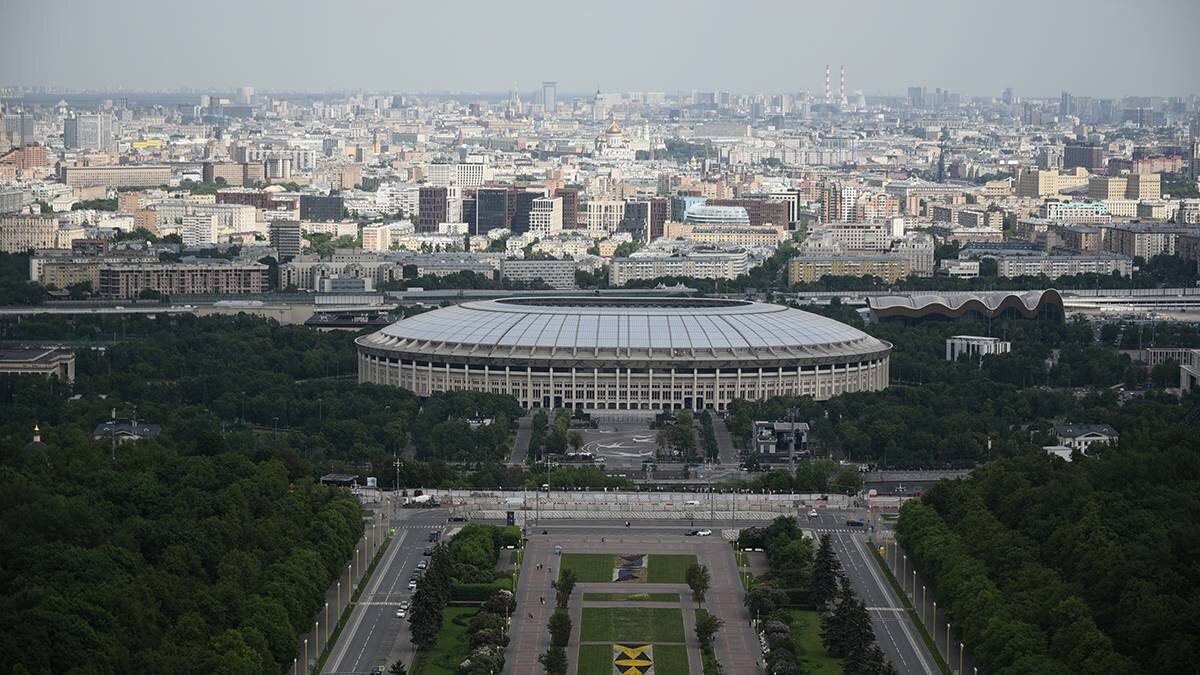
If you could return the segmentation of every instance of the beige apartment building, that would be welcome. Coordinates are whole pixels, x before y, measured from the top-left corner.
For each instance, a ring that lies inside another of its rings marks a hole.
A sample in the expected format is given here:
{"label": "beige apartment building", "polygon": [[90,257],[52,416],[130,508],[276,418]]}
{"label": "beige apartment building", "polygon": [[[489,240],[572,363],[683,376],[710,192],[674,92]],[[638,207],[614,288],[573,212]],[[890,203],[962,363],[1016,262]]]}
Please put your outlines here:
{"label": "beige apartment building", "polygon": [[62,179],[68,185],[74,187],[104,186],[110,188],[133,187],[153,187],[169,184],[171,176],[171,167],[163,165],[110,165],[112,166],[67,167],[62,168]]}
{"label": "beige apartment building", "polygon": [[1022,198],[1039,199],[1048,196],[1058,194],[1063,191],[1088,185],[1089,177],[1088,171],[1080,166],[1068,171],[1061,172],[1057,170],[1032,170],[1023,172],[1017,182],[1017,196]]}
{"label": "beige apartment building", "polygon": [[22,253],[35,249],[49,249],[58,247],[58,218],[51,216],[0,216],[0,251],[11,253]]}
{"label": "beige apartment building", "polygon": [[765,245],[774,246],[787,239],[787,231],[784,225],[764,225],[760,226],[744,225],[687,223],[668,221],[664,225],[664,237],[682,239],[699,243],[727,246],[750,246]]}
{"label": "beige apartment building", "polygon": [[908,276],[910,272],[909,260],[904,257],[896,255],[880,255],[878,256],[822,256],[793,258],[789,263],[788,270],[790,284],[815,282],[826,276],[845,276],[850,277],[875,276],[891,283]]}
{"label": "beige apartment building", "polygon": [[268,291],[268,266],[255,262],[238,262],[215,261],[198,263],[165,263],[126,264],[100,267],[98,293],[107,298],[126,299],[136,298],[145,290],[156,291],[164,295],[189,294],[241,294],[262,293]]}

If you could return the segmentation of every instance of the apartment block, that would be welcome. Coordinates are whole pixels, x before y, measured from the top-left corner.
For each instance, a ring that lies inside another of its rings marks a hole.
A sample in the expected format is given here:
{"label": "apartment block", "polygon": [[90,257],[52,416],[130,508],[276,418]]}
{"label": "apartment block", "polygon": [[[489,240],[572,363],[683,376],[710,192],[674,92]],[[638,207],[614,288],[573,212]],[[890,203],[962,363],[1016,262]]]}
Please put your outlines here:
{"label": "apartment block", "polygon": [[910,271],[909,261],[901,255],[880,255],[878,256],[818,256],[794,258],[788,263],[789,284],[810,283],[817,281],[826,276],[860,277],[865,276],[879,277],[887,282],[892,283],[909,275]]}
{"label": "apartment block", "polygon": [[267,266],[256,262],[232,262],[223,260],[197,263],[162,263],[128,264],[100,267],[98,293],[104,297],[116,299],[135,299],[145,290],[155,291],[164,295],[195,294],[246,294],[263,293],[269,290]]}

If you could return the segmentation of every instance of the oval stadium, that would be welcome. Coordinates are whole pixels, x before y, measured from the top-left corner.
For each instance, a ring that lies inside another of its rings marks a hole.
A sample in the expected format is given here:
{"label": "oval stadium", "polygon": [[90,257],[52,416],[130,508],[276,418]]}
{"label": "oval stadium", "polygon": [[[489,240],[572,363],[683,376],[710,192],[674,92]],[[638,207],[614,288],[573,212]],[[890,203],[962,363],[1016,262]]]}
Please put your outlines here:
{"label": "oval stadium", "polygon": [[763,399],[780,395],[807,395],[821,401],[845,392],[876,391],[888,386],[890,344],[833,319],[778,305],[736,300],[676,298],[522,297],[463,303],[419,314],[357,339],[359,355],[359,381],[403,387],[422,397],[446,390],[469,390],[513,395],[525,408],[578,408],[590,410],[724,410],[733,399]]}

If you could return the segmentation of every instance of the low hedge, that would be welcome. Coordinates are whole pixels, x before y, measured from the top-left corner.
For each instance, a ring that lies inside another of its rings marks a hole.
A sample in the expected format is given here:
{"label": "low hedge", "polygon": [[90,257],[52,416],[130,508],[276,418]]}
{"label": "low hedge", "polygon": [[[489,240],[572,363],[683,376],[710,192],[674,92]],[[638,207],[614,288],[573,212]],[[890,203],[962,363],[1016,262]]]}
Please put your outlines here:
{"label": "low hedge", "polygon": [[452,583],[451,601],[462,601],[485,602],[495,591],[504,590],[512,591],[512,581],[508,576],[489,583],[461,583],[456,580]]}

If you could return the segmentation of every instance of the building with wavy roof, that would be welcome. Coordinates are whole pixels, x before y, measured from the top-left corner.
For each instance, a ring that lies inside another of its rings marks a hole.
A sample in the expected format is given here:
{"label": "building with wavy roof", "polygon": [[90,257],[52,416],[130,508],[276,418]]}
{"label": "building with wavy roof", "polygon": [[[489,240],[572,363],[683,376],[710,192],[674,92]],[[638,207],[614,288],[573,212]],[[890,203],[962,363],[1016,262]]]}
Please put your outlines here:
{"label": "building with wavy roof", "polygon": [[1024,319],[1054,321],[1064,321],[1065,313],[1061,295],[1054,289],[1047,290],[955,293],[919,294],[869,297],[867,302],[872,321],[914,324],[929,321],[987,321],[1001,319]]}
{"label": "building with wavy roof", "polygon": [[842,393],[880,390],[888,386],[890,344],[833,319],[778,305],[736,300],[679,298],[589,297],[519,297],[458,304],[407,318],[377,332],[358,338],[359,381],[404,387],[421,396],[448,390],[469,390],[513,395],[527,408],[541,407],[628,410],[725,409],[732,400],[807,395],[822,401]]}

